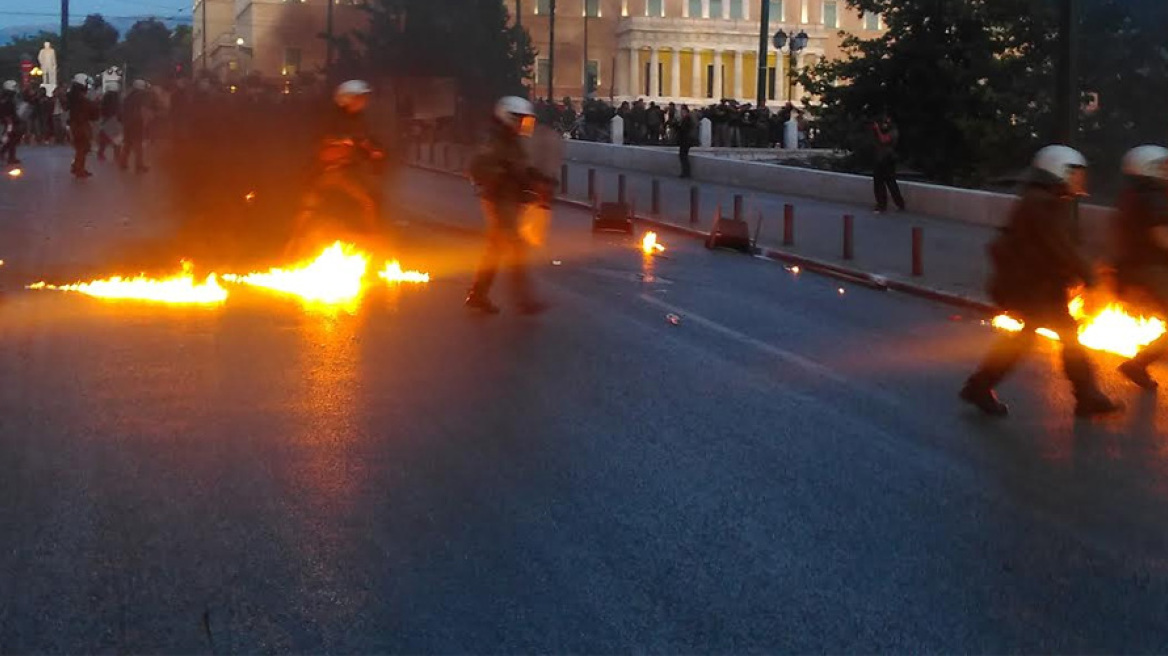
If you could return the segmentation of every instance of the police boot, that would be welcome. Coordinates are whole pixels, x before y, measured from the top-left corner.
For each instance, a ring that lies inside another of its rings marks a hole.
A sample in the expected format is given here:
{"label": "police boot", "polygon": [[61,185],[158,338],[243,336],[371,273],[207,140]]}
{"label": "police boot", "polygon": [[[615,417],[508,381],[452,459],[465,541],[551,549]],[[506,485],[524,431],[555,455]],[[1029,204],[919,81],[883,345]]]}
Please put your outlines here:
{"label": "police boot", "polygon": [[1158,388],[1158,383],[1149,374],[1146,366],[1138,359],[1133,359],[1121,364],[1118,368],[1119,372],[1137,386],[1150,391]]}
{"label": "police boot", "polygon": [[1113,401],[1100,391],[1096,390],[1083,394],[1076,394],[1075,416],[1083,418],[1088,418],[1110,414],[1124,410],[1124,404]]}
{"label": "police boot", "polygon": [[500,310],[498,306],[494,305],[486,295],[471,290],[463,304],[469,309],[477,310],[489,314],[498,314]]}
{"label": "police boot", "polygon": [[1001,417],[1007,416],[1009,412],[1008,406],[1000,401],[991,387],[972,378],[965,385],[959,395],[962,400],[976,407],[985,414],[990,416]]}

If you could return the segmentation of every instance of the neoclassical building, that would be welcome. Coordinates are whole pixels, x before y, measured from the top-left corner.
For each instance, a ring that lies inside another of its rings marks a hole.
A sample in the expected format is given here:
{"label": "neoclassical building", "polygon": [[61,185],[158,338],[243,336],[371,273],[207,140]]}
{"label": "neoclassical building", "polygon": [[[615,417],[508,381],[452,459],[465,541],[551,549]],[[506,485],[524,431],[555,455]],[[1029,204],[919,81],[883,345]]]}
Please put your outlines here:
{"label": "neoclassical building", "polygon": [[[846,0],[556,0],[554,97],[581,98],[585,93],[589,73],[595,81],[594,95],[619,101],[638,98],[703,105],[725,97],[753,103],[757,94],[761,2],[770,1],[770,36],[781,30],[790,35],[806,32],[809,45],[796,55],[795,66],[797,70],[823,59],[840,55],[841,31],[871,37],[883,30],[879,15],[861,15],[847,6]],[[550,68],[550,0],[504,0],[530,34],[538,51],[532,96],[547,97]],[[791,99],[798,104],[802,90],[789,88],[791,59],[787,49],[778,54],[769,44],[765,76],[769,104],[780,105]]]}

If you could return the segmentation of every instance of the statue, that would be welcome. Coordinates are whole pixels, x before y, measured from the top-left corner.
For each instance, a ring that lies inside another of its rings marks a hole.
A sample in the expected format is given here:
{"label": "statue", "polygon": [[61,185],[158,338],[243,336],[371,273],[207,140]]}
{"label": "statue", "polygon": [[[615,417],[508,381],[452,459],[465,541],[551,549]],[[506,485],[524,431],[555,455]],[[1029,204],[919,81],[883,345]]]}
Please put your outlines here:
{"label": "statue", "polygon": [[38,60],[43,73],[42,84],[47,86],[54,87],[57,85],[57,64],[56,53],[50,42],[45,41],[43,48],[38,55]]}

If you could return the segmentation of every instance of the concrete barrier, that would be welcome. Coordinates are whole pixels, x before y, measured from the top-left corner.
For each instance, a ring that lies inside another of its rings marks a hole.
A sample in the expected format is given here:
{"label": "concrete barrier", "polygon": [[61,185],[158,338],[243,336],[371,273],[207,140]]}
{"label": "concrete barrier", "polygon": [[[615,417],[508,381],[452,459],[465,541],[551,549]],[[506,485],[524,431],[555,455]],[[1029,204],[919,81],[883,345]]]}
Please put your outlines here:
{"label": "concrete barrier", "polygon": [[[700,154],[695,150],[691,154],[694,179],[707,183],[868,207],[874,204],[872,179],[866,176],[730,159]],[[900,185],[911,213],[997,228],[1003,223],[1015,199],[1014,195],[903,181]],[[676,153],[673,149],[634,147],[577,141],[569,141],[564,156],[571,162],[625,169],[663,177],[674,177],[680,172]],[[1102,234],[1110,208],[1084,204],[1081,213],[1084,230],[1091,240]]]}

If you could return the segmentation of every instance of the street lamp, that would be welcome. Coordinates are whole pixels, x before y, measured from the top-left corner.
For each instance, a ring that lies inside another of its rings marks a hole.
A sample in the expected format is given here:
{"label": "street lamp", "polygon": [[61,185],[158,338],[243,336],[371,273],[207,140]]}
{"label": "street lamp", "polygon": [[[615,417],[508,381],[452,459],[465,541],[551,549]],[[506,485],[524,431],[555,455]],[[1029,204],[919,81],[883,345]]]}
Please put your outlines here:
{"label": "street lamp", "polygon": [[789,58],[790,63],[789,67],[788,82],[788,102],[793,101],[795,82],[794,80],[795,76],[797,57],[798,53],[806,48],[810,39],[805,31],[801,31],[796,35],[790,37],[781,29],[774,35],[773,44],[777,50],[782,51],[784,47],[788,46]]}

